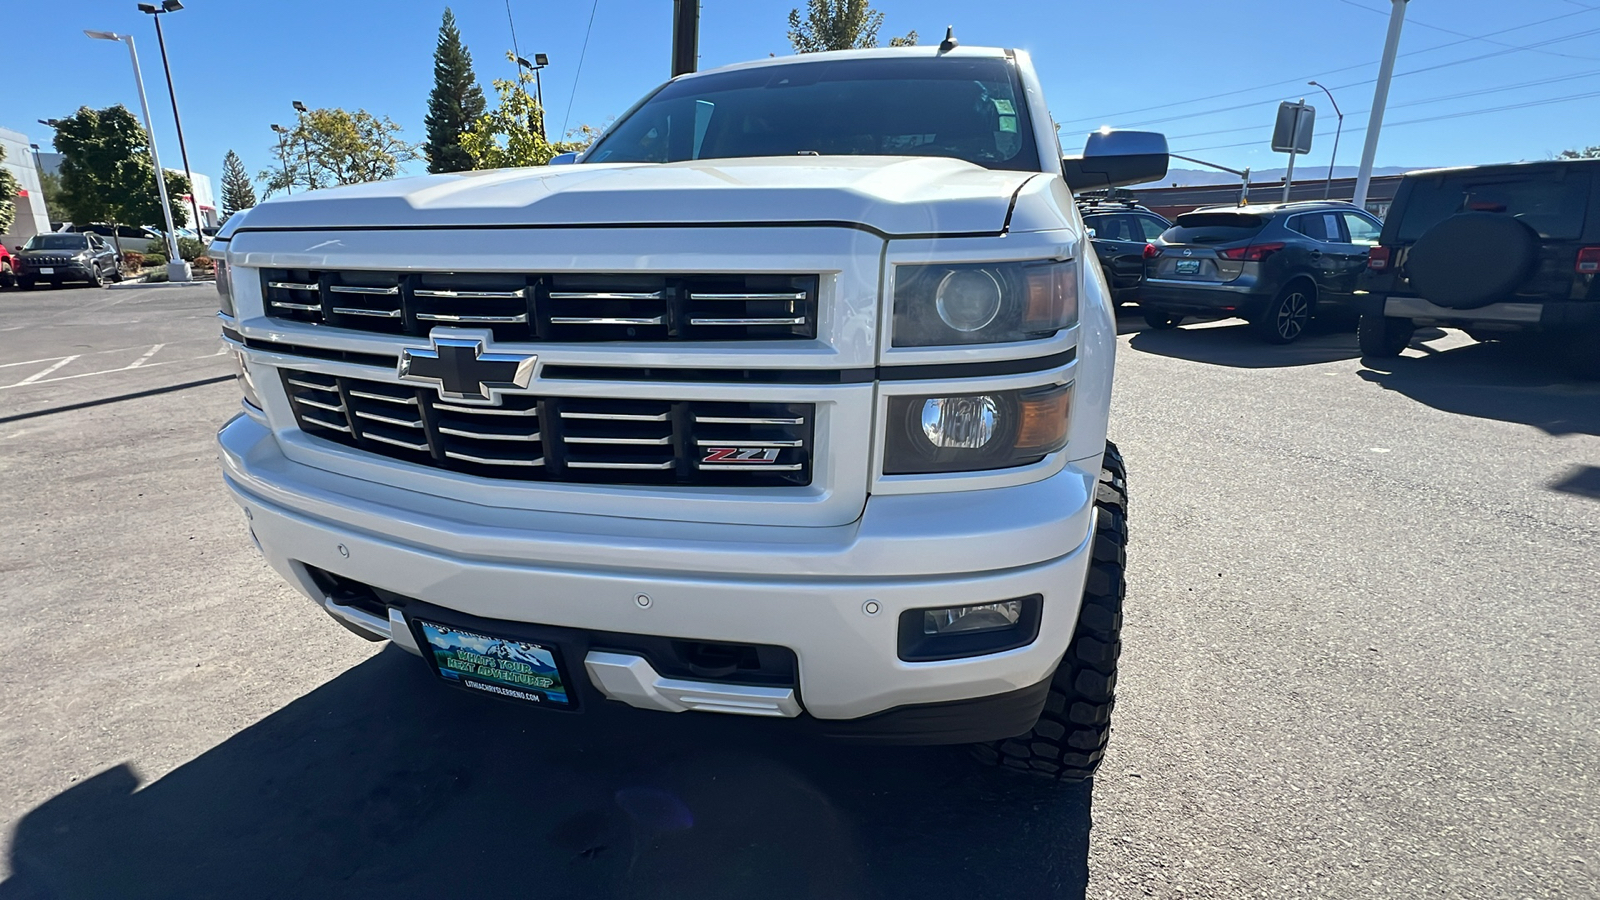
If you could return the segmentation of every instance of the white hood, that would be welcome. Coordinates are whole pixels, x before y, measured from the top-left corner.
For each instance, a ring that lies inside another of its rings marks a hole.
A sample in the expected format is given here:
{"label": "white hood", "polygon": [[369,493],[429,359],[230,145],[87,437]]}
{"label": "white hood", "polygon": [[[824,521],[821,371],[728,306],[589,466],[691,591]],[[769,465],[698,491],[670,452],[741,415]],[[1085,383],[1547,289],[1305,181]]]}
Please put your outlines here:
{"label": "white hood", "polygon": [[419,177],[308,192],[271,200],[250,210],[243,229],[315,229],[329,227],[550,225],[826,222],[860,224],[890,235],[996,233],[1003,230],[1014,198],[1024,183],[1038,173],[990,170],[964,161],[941,158],[865,157],[778,157],[655,164],[597,164],[485,171]]}

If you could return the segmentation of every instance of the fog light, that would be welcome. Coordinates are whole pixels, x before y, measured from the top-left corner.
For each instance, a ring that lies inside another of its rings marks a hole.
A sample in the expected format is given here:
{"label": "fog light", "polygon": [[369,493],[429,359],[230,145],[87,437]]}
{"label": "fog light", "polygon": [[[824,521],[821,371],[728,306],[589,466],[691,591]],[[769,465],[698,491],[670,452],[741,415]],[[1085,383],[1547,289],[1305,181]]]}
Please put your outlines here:
{"label": "fog light", "polygon": [[994,397],[985,395],[949,398],[930,398],[924,402],[921,417],[923,434],[934,447],[976,449],[985,446],[995,434],[998,412],[998,403]]}
{"label": "fog light", "polygon": [[923,633],[927,635],[978,632],[1012,627],[1020,620],[1023,602],[1019,599],[961,607],[924,610],[923,619]]}
{"label": "fog light", "polygon": [[1035,594],[1006,600],[954,607],[910,609],[900,613],[897,656],[908,663],[957,659],[1006,651],[1029,645],[1038,637],[1042,615],[1042,595]]}

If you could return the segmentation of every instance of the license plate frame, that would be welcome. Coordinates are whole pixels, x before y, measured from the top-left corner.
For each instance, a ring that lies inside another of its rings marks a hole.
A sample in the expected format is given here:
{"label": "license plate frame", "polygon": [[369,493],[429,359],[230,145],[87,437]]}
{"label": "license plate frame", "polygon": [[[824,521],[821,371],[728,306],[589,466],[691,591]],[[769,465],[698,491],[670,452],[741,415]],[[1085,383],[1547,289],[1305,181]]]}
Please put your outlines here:
{"label": "license plate frame", "polygon": [[55,274],[55,267],[41,267],[39,270],[40,274],[47,275],[51,275]]}
{"label": "license plate frame", "polygon": [[409,621],[417,643],[429,665],[441,680],[457,688],[500,698],[523,705],[572,711],[577,705],[576,691],[560,647],[549,642],[497,636],[475,629],[462,628],[415,617]]}
{"label": "license plate frame", "polygon": [[1195,275],[1199,274],[1200,266],[1200,260],[1196,259],[1181,259],[1176,261],[1175,266],[1175,274],[1182,275]]}

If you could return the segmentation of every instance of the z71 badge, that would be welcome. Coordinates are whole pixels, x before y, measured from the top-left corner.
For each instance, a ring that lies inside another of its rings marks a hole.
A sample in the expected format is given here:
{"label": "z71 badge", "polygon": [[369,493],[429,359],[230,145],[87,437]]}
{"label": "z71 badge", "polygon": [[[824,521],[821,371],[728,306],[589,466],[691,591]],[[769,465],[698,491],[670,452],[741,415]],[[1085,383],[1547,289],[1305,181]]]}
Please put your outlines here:
{"label": "z71 badge", "polygon": [[701,463],[746,464],[758,465],[775,463],[780,451],[774,448],[726,447],[705,447],[706,455],[702,458]]}

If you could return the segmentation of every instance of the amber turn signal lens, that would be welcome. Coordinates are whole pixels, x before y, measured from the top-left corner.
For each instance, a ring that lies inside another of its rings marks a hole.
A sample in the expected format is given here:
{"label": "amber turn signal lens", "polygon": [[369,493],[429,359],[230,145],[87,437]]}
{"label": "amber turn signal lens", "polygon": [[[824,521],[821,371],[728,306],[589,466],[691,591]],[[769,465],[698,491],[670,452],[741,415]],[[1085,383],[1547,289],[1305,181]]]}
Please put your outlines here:
{"label": "amber turn signal lens", "polygon": [[1057,387],[1032,395],[1025,395],[1020,398],[1019,411],[1020,422],[1015,447],[1020,452],[1033,450],[1052,452],[1065,444],[1068,428],[1071,405],[1072,384]]}
{"label": "amber turn signal lens", "polygon": [[1027,306],[1024,317],[1025,328],[1030,331],[1051,331],[1069,327],[1076,323],[1078,317],[1077,272],[1074,260],[1048,265],[1026,268]]}

